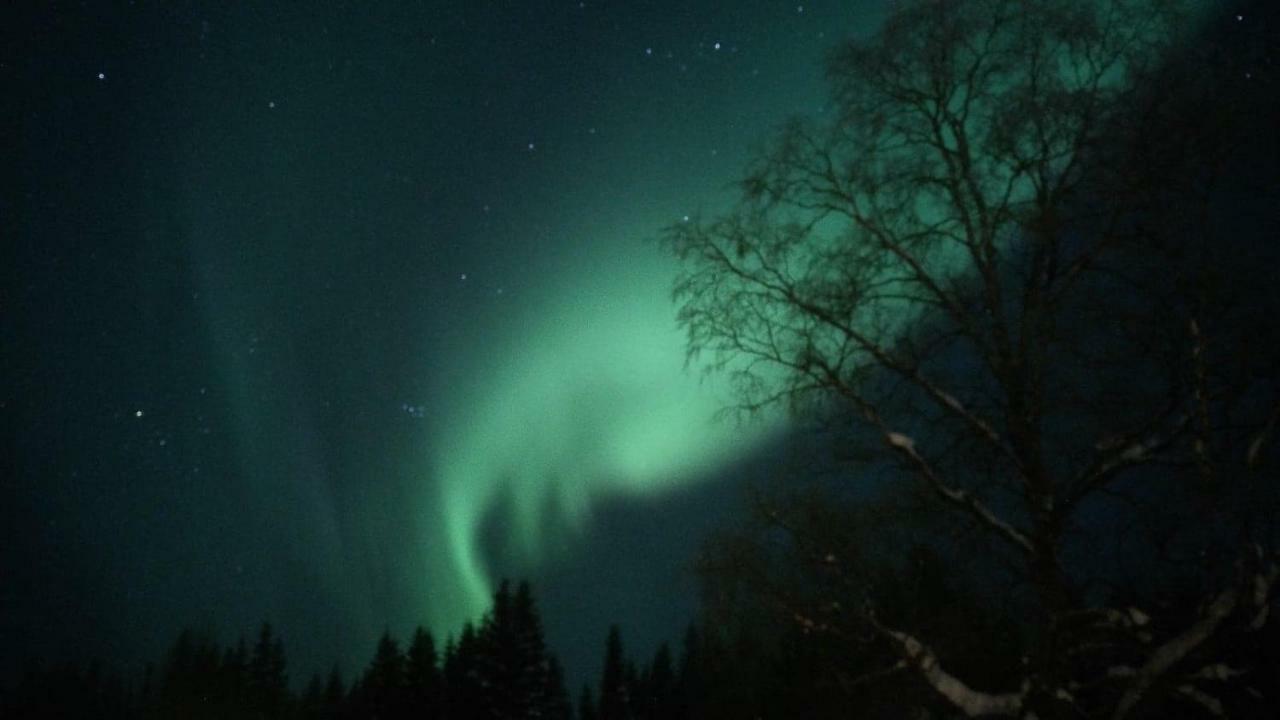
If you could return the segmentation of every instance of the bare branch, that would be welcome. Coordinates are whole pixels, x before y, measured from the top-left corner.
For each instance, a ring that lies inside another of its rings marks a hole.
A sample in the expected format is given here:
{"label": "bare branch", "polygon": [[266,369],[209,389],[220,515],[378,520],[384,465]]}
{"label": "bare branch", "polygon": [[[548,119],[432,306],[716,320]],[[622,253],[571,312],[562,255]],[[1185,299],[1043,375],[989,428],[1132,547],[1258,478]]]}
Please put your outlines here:
{"label": "bare branch", "polygon": [[933,650],[911,634],[885,627],[872,614],[868,618],[872,625],[882,636],[891,641],[902,658],[913,669],[939,694],[968,717],[993,716],[1015,717],[1021,714],[1026,696],[1026,689],[1016,693],[987,693],[972,688],[944,668]]}
{"label": "bare branch", "polygon": [[915,470],[917,474],[926,480],[930,488],[940,497],[952,505],[962,509],[1001,537],[1015,545],[1028,554],[1035,554],[1035,548],[1027,535],[1001,519],[968,491],[947,486],[939,477],[930,464],[916,451],[914,441],[902,434],[885,430],[884,437],[886,444],[899,452]]}
{"label": "bare branch", "polygon": [[[1208,605],[1201,617],[1186,630],[1162,644],[1152,652],[1143,666],[1134,671],[1130,685],[1120,699],[1112,716],[1113,720],[1121,720],[1129,715],[1148,694],[1154,686],[1174,668],[1215,635],[1221,626],[1239,607],[1242,596],[1240,587],[1230,587],[1218,593]],[[1246,599],[1260,609],[1267,607],[1271,587],[1280,570],[1273,564],[1268,570],[1256,573],[1251,580],[1252,592]]]}

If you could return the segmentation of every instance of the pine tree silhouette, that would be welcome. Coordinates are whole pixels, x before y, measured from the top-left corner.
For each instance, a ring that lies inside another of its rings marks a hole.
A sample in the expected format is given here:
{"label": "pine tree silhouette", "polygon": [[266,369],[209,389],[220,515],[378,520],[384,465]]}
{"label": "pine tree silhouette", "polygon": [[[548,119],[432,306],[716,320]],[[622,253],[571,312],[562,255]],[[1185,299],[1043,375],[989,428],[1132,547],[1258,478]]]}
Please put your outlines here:
{"label": "pine tree silhouette", "polygon": [[442,680],[434,640],[431,634],[420,626],[415,632],[407,654],[406,683],[408,696],[407,701],[412,711],[412,717],[421,720],[433,720],[441,716],[441,686]]}
{"label": "pine tree silhouette", "polygon": [[486,617],[480,632],[481,659],[479,664],[484,690],[484,717],[499,720],[549,717],[554,713],[553,706],[568,706],[563,696],[562,682],[553,678],[551,659],[547,652],[541,622],[529,584],[523,581],[512,595],[509,582],[503,580],[495,594],[492,610]]}
{"label": "pine tree silhouette", "polygon": [[549,720],[570,720],[573,716],[573,710],[566,686],[562,667],[554,656],[548,656],[548,666],[546,696],[543,717]]}
{"label": "pine tree silhouette", "polygon": [[447,643],[443,668],[445,683],[445,694],[444,698],[445,716],[452,720],[474,720],[483,717],[480,710],[483,690],[479,668],[480,658],[479,638],[473,624],[466,623],[456,643],[452,642]]}
{"label": "pine tree silhouette", "polygon": [[599,708],[599,720],[629,720],[631,705],[630,691],[627,680],[627,666],[623,650],[619,625],[611,625],[607,639],[604,665],[602,673]]}
{"label": "pine tree silhouette", "polygon": [[651,663],[642,675],[636,693],[636,713],[639,718],[655,720],[673,718],[675,713],[674,700],[676,683],[669,646],[664,642],[657,650]]}
{"label": "pine tree silhouette", "polygon": [[288,681],[286,673],[286,659],[282,640],[275,636],[271,624],[263,622],[248,667],[248,689],[253,711],[260,717],[272,718],[278,717],[284,712],[288,698]]}
{"label": "pine tree silhouette", "polygon": [[404,715],[406,688],[406,660],[397,643],[388,632],[384,632],[379,641],[374,658],[364,676],[361,695],[363,710],[369,718],[381,720],[397,720]]}
{"label": "pine tree silhouette", "polygon": [[678,711],[677,717],[700,717],[700,709],[707,694],[707,683],[703,658],[701,637],[695,625],[689,624],[683,639],[681,658],[676,682],[674,703]]}
{"label": "pine tree silhouette", "polygon": [[342,717],[345,708],[347,697],[339,667],[335,664],[331,670],[327,679],[324,694],[326,717],[331,718]]}
{"label": "pine tree silhouette", "polygon": [[598,709],[591,688],[589,684],[584,684],[579,700],[578,709],[578,720],[598,720]]}

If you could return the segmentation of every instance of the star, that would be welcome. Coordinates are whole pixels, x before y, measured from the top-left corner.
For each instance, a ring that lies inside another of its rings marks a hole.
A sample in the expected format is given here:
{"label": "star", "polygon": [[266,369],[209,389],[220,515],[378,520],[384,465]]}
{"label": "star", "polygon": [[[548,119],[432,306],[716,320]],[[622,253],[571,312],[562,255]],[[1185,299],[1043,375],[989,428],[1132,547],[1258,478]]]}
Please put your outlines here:
{"label": "star", "polygon": [[100,81],[105,79],[105,73],[101,72],[97,73],[97,77]]}
{"label": "star", "polygon": [[143,410],[136,410],[135,413],[135,417],[139,418],[143,417],[144,413]]}

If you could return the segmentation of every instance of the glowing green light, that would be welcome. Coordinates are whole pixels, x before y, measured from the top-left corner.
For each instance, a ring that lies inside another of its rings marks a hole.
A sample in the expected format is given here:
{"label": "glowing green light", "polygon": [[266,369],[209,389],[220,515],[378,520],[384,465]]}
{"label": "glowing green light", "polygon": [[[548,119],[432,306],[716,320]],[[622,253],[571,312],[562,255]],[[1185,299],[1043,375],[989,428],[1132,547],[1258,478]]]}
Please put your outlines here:
{"label": "glowing green light", "polygon": [[676,266],[655,247],[634,242],[608,248],[608,256],[576,258],[548,276],[541,295],[477,335],[479,344],[462,385],[440,390],[454,411],[432,447],[434,482],[427,485],[437,496],[422,505],[439,513],[426,521],[429,544],[448,547],[433,567],[432,620],[439,628],[453,627],[485,610],[492,590],[478,543],[481,524],[498,508],[508,516],[499,519],[522,563],[537,564],[557,532],[573,531],[588,521],[593,503],[604,496],[653,495],[707,476],[777,428],[777,420],[745,428],[714,416],[730,399],[717,378],[706,380],[696,368],[685,368],[685,337],[675,321],[669,290]]}
{"label": "glowing green light", "polygon": [[[476,348],[460,354],[462,364],[432,396],[442,399],[442,426],[433,435],[423,484],[424,539],[431,590],[427,603],[433,626],[446,632],[485,610],[492,584],[480,546],[482,525],[496,512],[519,562],[538,563],[556,532],[573,531],[589,519],[593,504],[604,496],[656,494],[713,474],[716,468],[779,431],[782,421],[773,416],[748,429],[712,419],[730,401],[725,374],[704,378],[696,368],[685,370],[685,338],[676,324],[668,289],[678,269],[674,261],[635,240],[652,234],[658,226],[651,213],[634,233],[609,228],[598,241],[584,244],[595,252],[527,271],[540,282],[533,293],[506,293],[506,303],[469,335]],[[887,344],[921,308],[883,299],[852,320],[880,327],[879,339]],[[964,274],[965,252],[953,248],[934,251],[926,260],[930,272]],[[812,258],[797,250],[795,266],[828,267],[829,278],[816,269],[812,278],[839,282],[839,267],[820,255],[834,247],[815,243]],[[911,209],[919,226],[930,227],[940,220],[932,199],[922,192]],[[1032,191],[1027,183],[1012,182],[1009,202],[1015,205]],[[1105,90],[1126,80],[1119,68],[1104,78]],[[838,228],[818,228],[834,245],[844,241]],[[558,241],[549,243],[548,252],[574,251]],[[667,181],[668,191],[691,178]]]}

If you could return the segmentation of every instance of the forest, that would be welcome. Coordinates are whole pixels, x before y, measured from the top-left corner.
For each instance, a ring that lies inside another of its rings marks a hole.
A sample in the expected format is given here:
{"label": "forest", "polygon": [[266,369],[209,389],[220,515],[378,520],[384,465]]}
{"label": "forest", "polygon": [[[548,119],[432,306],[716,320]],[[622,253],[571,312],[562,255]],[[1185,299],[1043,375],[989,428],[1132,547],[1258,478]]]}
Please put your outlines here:
{"label": "forest", "polygon": [[185,631],[140,679],[103,666],[34,665],[0,701],[3,717],[192,718],[532,718],[598,720],[729,718],[1263,718],[1280,706],[1280,645],[1275,584],[1280,575],[1280,491],[1275,432],[1280,420],[1280,362],[1275,281],[1280,253],[1278,30],[1273,2],[1214,9],[1195,21],[1196,3],[1132,0],[1027,3],[1008,0],[900,2],[875,36],[836,47],[828,59],[831,112],[788,122],[763,146],[738,182],[739,201],[723,212],[662,229],[656,245],[680,263],[673,294],[693,364],[731,377],[742,422],[782,408],[808,440],[779,476],[749,489],[751,512],[709,540],[690,563],[702,583],[701,610],[684,637],[640,658],[626,652],[623,617],[601,641],[600,674],[583,687],[570,687],[545,637],[532,586],[502,582],[485,617],[442,639],[423,628],[405,639],[384,634],[366,667],[309,678],[291,676],[282,638],[267,624],[253,640],[230,644],[200,631]]}

